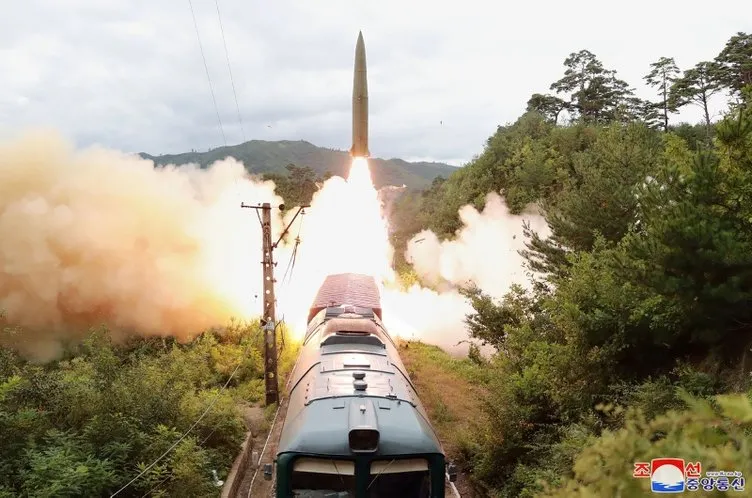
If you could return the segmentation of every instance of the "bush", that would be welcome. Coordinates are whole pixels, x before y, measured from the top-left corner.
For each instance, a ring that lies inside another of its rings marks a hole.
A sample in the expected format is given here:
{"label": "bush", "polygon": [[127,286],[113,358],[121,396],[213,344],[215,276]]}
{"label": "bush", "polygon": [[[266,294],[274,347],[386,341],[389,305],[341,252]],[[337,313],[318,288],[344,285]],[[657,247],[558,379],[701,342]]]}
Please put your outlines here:
{"label": "bush", "polygon": [[[208,496],[216,494],[212,470],[224,478],[243,439],[245,430],[241,414],[236,405],[239,397],[258,398],[259,385],[263,389],[263,364],[257,345],[260,335],[256,326],[236,326],[225,334],[211,330],[188,344],[179,344],[171,339],[131,340],[120,346],[114,346],[105,330],[94,330],[80,346],[67,350],[61,360],[45,365],[31,365],[7,349],[0,349],[0,431],[3,441],[0,447],[0,494],[44,496],[106,496],[125,484],[159,457],[185,433],[213,402],[212,407],[187,437],[120,496],[142,496],[146,491],[158,496]],[[219,390],[238,367],[228,389]]]}
{"label": "bush", "polygon": [[[621,496],[626,498],[646,495],[649,491],[649,482],[631,477],[634,462],[649,462],[652,458],[669,457],[679,457],[691,462],[700,461],[704,472],[710,470],[740,471],[746,476],[752,475],[752,403],[748,395],[723,395],[715,397],[713,401],[693,397],[683,390],[678,396],[689,408],[685,410],[673,410],[650,421],[645,416],[639,409],[630,409],[624,428],[613,432],[607,431],[581,454],[574,465],[575,476],[559,488],[549,488],[543,496],[552,497],[568,497]],[[725,496],[724,492],[716,492],[717,496]]]}

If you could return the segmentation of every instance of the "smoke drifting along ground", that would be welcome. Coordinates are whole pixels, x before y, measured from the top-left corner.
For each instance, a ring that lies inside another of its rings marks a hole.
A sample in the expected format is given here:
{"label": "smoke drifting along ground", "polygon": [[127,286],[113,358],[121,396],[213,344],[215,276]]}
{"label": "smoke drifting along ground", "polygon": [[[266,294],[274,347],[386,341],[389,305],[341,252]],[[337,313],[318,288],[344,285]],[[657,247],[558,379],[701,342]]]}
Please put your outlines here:
{"label": "smoke drifting along ground", "polygon": [[[152,162],[106,149],[75,150],[54,133],[34,133],[0,147],[0,310],[4,310],[6,324],[21,326],[14,332],[0,330],[0,341],[39,359],[55,358],[64,342],[77,339],[88,327],[105,323],[120,334],[171,335],[185,341],[211,326],[224,326],[232,317],[246,319],[256,317],[261,308],[261,229],[254,209],[240,209],[240,202],[281,204],[272,183],[250,180],[241,163],[229,158],[203,170],[191,166],[155,168]],[[386,220],[365,159],[355,159],[348,180],[333,176],[314,196],[310,210],[292,224],[288,235],[275,252],[278,312],[299,336],[305,329],[306,311],[326,274],[349,272],[372,274],[381,281],[385,321],[393,335],[420,339],[460,353],[468,349],[455,344],[467,338],[463,319],[472,309],[455,288],[470,280],[495,297],[502,296],[513,282],[524,284],[526,280],[517,250],[523,247],[522,218],[510,215],[498,195],[491,194],[483,213],[467,206],[460,212],[464,225],[453,242],[440,242],[430,231],[417,235],[409,245],[408,256],[423,279],[441,293],[417,285],[405,292],[396,288]],[[274,241],[296,210],[281,213],[273,211]],[[545,235],[547,227],[540,215],[525,215]],[[302,242],[292,265],[294,240],[298,234]]]}
{"label": "smoke drifting along ground", "polygon": [[5,310],[7,323],[24,327],[24,332],[0,335],[0,341],[13,343],[39,357],[55,356],[59,343],[88,326],[105,323],[120,330],[188,339],[209,326],[225,323],[231,317],[250,313],[253,282],[261,280],[260,229],[253,213],[239,208],[240,199],[281,202],[273,193],[273,184],[248,182],[242,164],[228,158],[207,170],[185,167],[154,168],[152,162],[110,150],[94,149],[77,152],[54,133],[34,133],[0,147],[0,309]]}

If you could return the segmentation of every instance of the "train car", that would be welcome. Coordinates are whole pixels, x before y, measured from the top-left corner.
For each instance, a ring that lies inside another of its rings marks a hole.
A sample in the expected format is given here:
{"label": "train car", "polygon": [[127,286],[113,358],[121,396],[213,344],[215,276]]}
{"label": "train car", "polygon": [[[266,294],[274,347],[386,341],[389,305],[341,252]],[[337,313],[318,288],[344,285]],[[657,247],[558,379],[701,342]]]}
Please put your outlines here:
{"label": "train car", "polygon": [[403,364],[395,344],[382,323],[379,291],[372,277],[354,274],[340,274],[327,277],[310,309],[309,321],[298,361],[291,375],[287,410],[276,457],[276,497],[339,498],[439,498],[445,496],[446,461],[444,452]]}

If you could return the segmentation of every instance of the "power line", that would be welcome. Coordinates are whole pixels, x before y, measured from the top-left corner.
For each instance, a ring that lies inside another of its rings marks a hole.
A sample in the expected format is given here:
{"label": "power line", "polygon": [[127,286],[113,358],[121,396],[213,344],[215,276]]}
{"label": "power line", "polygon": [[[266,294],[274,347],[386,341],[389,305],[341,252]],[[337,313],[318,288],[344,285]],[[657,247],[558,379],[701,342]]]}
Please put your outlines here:
{"label": "power line", "polygon": [[231,66],[225,37],[222,23],[218,0],[215,0],[215,3],[219,21],[220,29],[224,47],[226,57],[227,65],[232,87],[240,126],[243,139],[243,142],[246,142],[246,138],[243,124],[238,102],[234,81],[233,75],[231,70]]}
{"label": "power line", "polygon": [[235,368],[230,376],[222,387],[217,393],[211,402],[199,417],[180,438],[152,463],[125,485],[110,496],[112,498],[120,493],[146,473],[162,459],[170,453],[178,444],[184,440],[191,431],[206,415],[214,405],[223,391],[225,390],[243,362],[241,360]]}
{"label": "power line", "polygon": [[289,271],[290,278],[288,279],[288,283],[290,283],[292,279],[292,272],[294,268],[296,261],[298,248],[301,242],[300,235],[302,227],[303,219],[305,212],[303,211],[301,215],[301,219],[299,223],[298,233],[295,242],[287,267],[283,276],[282,281],[284,283]]}
{"label": "power line", "polygon": [[200,38],[199,31],[192,3],[192,1],[188,0],[192,15],[199,46],[207,77],[211,94],[218,120],[219,126],[225,147],[227,146],[227,142],[216,100],[214,91],[202,45]]}

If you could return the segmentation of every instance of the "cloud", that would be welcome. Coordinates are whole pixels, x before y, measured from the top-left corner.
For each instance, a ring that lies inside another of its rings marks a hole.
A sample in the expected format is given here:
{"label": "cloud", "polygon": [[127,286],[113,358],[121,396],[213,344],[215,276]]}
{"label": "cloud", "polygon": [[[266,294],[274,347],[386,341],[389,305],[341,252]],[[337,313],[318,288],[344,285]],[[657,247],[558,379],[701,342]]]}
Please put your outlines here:
{"label": "cloud", "polygon": [[[497,126],[515,120],[533,92],[544,92],[563,72],[562,62],[569,53],[586,47],[646,97],[653,93],[641,83],[650,63],[662,56],[674,56],[683,68],[715,56],[733,33],[746,27],[728,13],[744,11],[742,0],[725,0],[710,9],[687,2],[681,7],[639,0],[622,9],[605,9],[595,1],[541,4],[495,4],[477,0],[454,3],[340,0],[324,2],[219,0],[246,139],[304,139],[325,147],[349,149],[352,66],[357,30],[363,29],[367,48],[371,113],[371,148],[374,155],[387,157],[472,158]],[[222,141],[188,2],[71,0],[56,2],[29,1],[4,7],[4,27],[0,35],[0,134],[5,135],[26,127],[53,126],[82,145],[98,143],[128,151],[172,153],[218,146]],[[192,0],[227,142],[242,141],[215,3],[210,0]],[[661,30],[664,37],[640,37],[634,33]],[[681,117],[699,119],[696,109],[688,109]]]}

